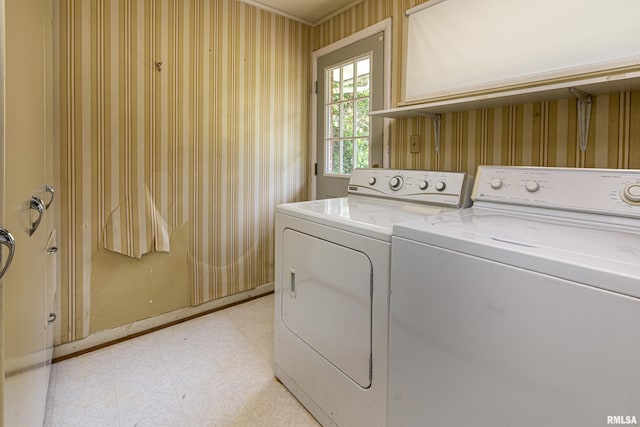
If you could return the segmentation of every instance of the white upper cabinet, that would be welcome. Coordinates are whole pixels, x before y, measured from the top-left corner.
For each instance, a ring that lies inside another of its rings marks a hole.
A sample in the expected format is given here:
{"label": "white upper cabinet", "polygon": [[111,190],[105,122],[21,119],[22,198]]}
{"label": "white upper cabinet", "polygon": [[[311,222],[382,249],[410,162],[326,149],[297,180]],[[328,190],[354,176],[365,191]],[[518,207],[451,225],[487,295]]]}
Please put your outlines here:
{"label": "white upper cabinet", "polygon": [[407,11],[408,23],[404,70],[403,107],[376,113],[388,117],[406,117],[423,113],[440,113],[501,105],[570,97],[569,87],[591,94],[640,88],[640,33],[637,22],[640,11],[640,2],[633,0],[538,0],[534,2],[527,0],[431,0]]}

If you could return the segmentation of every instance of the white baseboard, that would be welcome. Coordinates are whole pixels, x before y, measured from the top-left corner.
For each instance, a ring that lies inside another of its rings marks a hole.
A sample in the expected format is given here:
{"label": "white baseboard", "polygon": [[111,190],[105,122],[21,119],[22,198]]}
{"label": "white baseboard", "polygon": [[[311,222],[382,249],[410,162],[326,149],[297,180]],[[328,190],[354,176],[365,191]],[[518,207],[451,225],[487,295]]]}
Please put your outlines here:
{"label": "white baseboard", "polygon": [[85,351],[118,340],[178,321],[229,305],[267,294],[274,291],[274,283],[261,285],[252,290],[228,296],[205,303],[195,307],[188,307],[159,315],[151,318],[145,319],[113,329],[98,332],[80,340],[75,341],[54,346],[53,355],[54,359],[68,356],[72,354]]}

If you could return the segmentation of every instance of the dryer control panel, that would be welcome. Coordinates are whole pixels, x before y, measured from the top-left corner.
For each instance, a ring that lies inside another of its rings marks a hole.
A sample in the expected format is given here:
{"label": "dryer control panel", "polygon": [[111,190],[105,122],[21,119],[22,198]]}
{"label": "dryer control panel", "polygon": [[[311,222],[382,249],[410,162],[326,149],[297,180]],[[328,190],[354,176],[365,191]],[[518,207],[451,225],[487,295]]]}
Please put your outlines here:
{"label": "dryer control panel", "polygon": [[471,206],[470,196],[474,178],[462,172],[425,171],[421,170],[375,169],[355,169],[352,174],[348,187],[349,194],[383,197],[418,203],[434,204],[458,208]]}
{"label": "dryer control panel", "polygon": [[476,202],[487,202],[557,209],[589,213],[640,218],[640,170],[613,169],[568,168],[523,167],[478,166],[472,198]]}

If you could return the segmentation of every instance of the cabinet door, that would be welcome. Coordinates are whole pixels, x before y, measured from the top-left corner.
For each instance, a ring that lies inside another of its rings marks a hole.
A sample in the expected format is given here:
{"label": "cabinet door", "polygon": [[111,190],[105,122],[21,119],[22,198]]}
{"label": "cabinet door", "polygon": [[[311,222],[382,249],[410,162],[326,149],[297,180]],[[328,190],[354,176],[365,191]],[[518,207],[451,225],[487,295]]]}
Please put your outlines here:
{"label": "cabinet door", "polygon": [[5,37],[4,68],[6,82],[4,89],[5,132],[4,147],[4,178],[2,183],[3,201],[3,216],[1,225],[12,233],[15,239],[15,253],[12,264],[2,281],[3,299],[2,303],[4,346],[3,351],[4,397],[3,402],[4,426],[21,426],[42,425],[48,381],[45,359],[45,327],[46,321],[45,286],[45,247],[49,234],[46,229],[46,220],[42,218],[37,229],[32,226],[38,221],[40,206],[30,201],[33,196],[47,198],[43,189],[46,181],[45,155],[46,133],[50,131],[46,123],[46,102],[47,68],[46,53],[47,39],[46,24],[49,14],[45,0],[4,0],[5,8],[4,33]]}

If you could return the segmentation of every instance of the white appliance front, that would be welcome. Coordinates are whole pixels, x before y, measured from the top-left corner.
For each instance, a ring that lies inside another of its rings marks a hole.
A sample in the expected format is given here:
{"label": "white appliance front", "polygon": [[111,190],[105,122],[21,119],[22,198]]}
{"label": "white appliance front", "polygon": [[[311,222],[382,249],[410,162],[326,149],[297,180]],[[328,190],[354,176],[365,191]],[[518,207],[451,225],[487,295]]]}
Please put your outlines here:
{"label": "white appliance front", "polygon": [[[389,426],[441,425],[456,426],[600,426],[616,419],[640,421],[640,251],[640,228],[638,206],[619,201],[623,192],[599,184],[590,187],[592,196],[581,201],[571,200],[575,192],[567,185],[565,196],[555,194],[549,198],[566,202],[570,210],[537,208],[546,205],[544,194],[533,197],[531,174],[543,175],[547,193],[564,187],[565,173],[546,169],[496,171],[512,175],[513,188],[504,192],[505,186],[492,183],[497,196],[510,203],[478,203],[478,199],[490,199],[492,170],[479,170],[476,179],[476,205],[470,209],[447,213],[394,227],[390,311]],[[593,174],[613,176],[615,171],[570,171],[571,181],[593,181]],[[524,203],[516,203],[508,192],[522,186]],[[588,210],[593,200],[609,200],[611,206]],[[638,172],[631,180],[640,182]]]}
{"label": "white appliance front", "polygon": [[393,225],[399,222],[418,219],[468,205],[471,179],[462,173],[384,170],[355,170],[350,181],[348,197],[284,204],[276,208],[275,323],[274,359],[276,376],[324,426],[385,426],[387,417],[389,284],[391,257],[391,234]]}
{"label": "white appliance front", "polygon": [[391,243],[294,217],[278,214],[276,218],[276,253],[281,254],[277,258],[275,286],[275,375],[324,426],[384,426],[386,415],[388,323],[388,292],[390,272]]}

